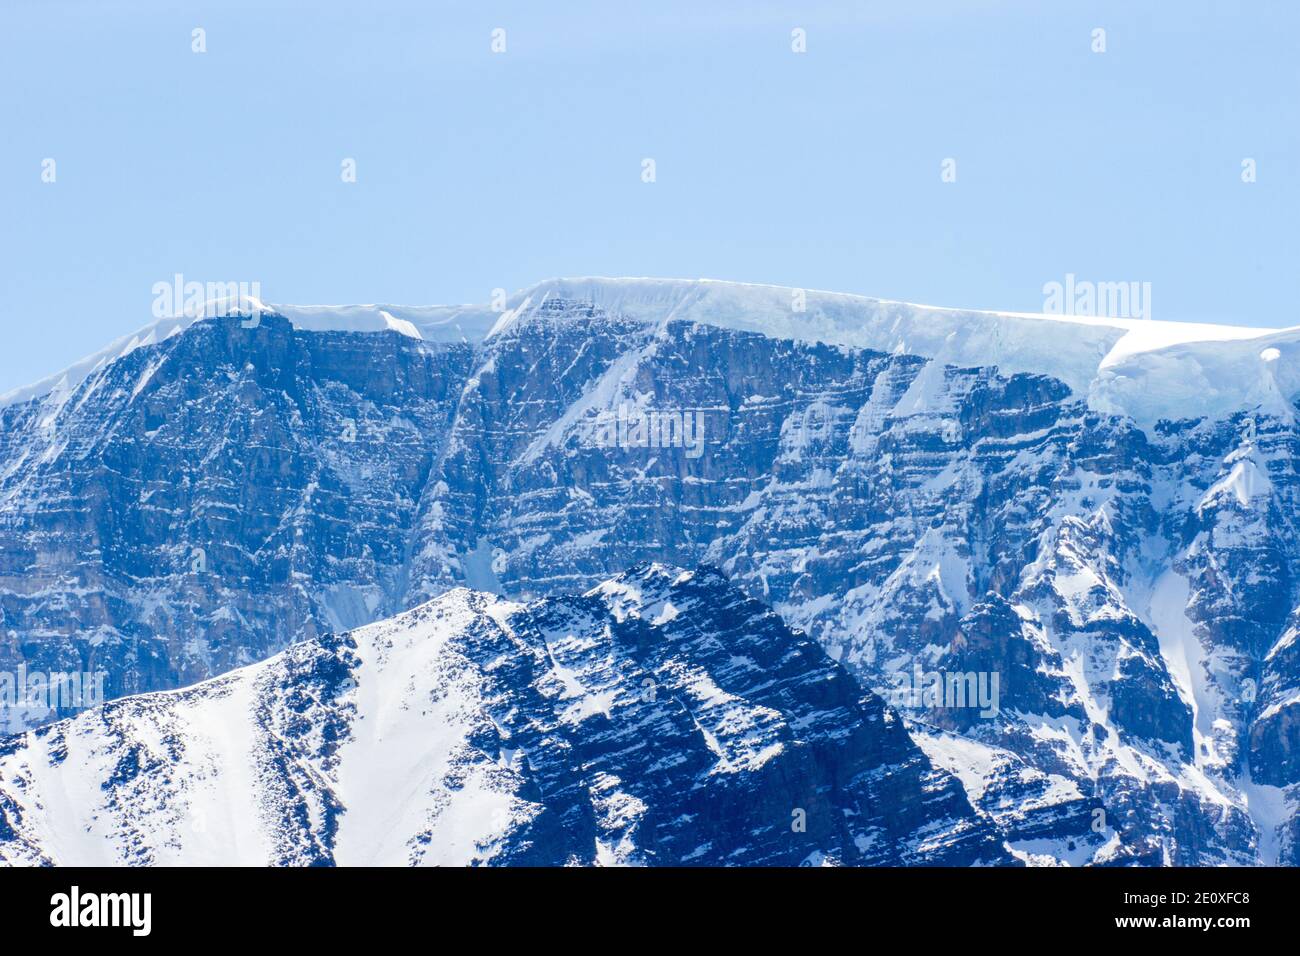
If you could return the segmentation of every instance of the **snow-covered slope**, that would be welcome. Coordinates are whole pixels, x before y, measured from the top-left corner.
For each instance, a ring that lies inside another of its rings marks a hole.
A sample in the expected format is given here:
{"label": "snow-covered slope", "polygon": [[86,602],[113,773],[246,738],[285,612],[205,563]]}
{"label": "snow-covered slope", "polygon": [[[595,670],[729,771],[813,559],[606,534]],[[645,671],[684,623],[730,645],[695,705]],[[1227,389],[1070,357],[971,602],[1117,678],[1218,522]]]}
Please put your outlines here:
{"label": "snow-covered slope", "polygon": [[0,743],[0,862],[75,865],[170,864],[196,865],[761,864],[991,864],[1011,862],[988,820],[974,813],[954,779],[931,766],[893,713],[806,639],[716,574],[644,565],[581,596],[520,605],[461,589],[388,621],[294,646],[269,660],[185,690],[128,698]]}

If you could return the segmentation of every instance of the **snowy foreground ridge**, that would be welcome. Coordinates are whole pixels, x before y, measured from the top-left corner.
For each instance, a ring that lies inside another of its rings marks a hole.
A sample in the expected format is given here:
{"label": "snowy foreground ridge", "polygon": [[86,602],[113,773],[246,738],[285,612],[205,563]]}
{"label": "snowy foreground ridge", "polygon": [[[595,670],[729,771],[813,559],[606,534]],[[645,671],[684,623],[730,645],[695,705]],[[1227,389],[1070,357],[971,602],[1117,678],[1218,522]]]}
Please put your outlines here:
{"label": "snowy foreground ridge", "polygon": [[544,601],[525,607],[461,589],[383,623],[304,643],[264,662],[182,691],[128,698],[14,741],[0,752],[0,861],[65,865],[178,864],[238,865],[705,864],[995,864],[1010,859],[954,781],[931,766],[892,713],[804,637],[791,632],[771,612],[729,587],[721,576],[645,565],[582,596]]}
{"label": "snowy foreground ridge", "polygon": [[[803,311],[794,311],[795,289],[720,281],[625,278],[550,279],[513,295],[499,312],[487,306],[320,306],[258,305],[287,317],[297,329],[316,331],[389,331],[437,342],[479,342],[557,298],[586,303],[604,311],[649,323],[688,321],[791,339],[926,356],[957,366],[996,366],[1004,373],[1044,373],[1062,381],[1099,411],[1127,415],[1144,426],[1168,418],[1221,417],[1253,404],[1275,405],[1279,394],[1288,399],[1300,392],[1300,324],[1300,315],[1270,316],[1274,326],[1264,328],[1148,320],[960,310],[826,292],[798,290]],[[193,318],[162,319],[116,342],[60,373],[0,397],[1,405],[75,387],[87,374],[137,347],[159,342],[191,325]]]}
{"label": "snowy foreground ridge", "polygon": [[[0,404],[0,735],[0,823],[0,858],[16,862],[737,863],[1140,865],[1300,865],[1300,423],[1296,418],[1298,332],[972,313],[812,292],[796,313],[792,290],[709,282],[552,280],[512,297],[505,308],[269,307],[259,319],[165,320]],[[103,674],[107,704],[92,710],[6,703],[5,674]],[[607,423],[665,412],[688,416],[699,444],[633,441]]]}

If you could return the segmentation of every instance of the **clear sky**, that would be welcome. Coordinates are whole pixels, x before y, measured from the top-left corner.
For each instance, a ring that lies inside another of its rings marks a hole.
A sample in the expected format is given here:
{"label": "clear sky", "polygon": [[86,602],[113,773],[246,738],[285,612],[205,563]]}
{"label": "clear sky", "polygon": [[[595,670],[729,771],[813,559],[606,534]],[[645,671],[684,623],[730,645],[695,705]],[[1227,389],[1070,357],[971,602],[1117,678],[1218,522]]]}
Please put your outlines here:
{"label": "clear sky", "polygon": [[[258,281],[268,302],[421,304],[476,301],[556,275],[702,276],[844,291],[943,305],[1039,312],[1045,284],[1071,273],[1085,280],[1151,282],[1153,318],[1274,326],[1299,324],[1300,4],[1292,0],[1032,0],[884,0],[825,2],[572,0],[455,3],[391,0],[1,0],[0,18],[0,392],[48,374],[151,320],[152,286],[181,272],[190,281]],[[1242,159],[1255,159],[1257,182],[1242,183]],[[794,28],[806,30],[806,54],[791,51]],[[956,182],[941,181],[944,159],[956,159]],[[505,53],[491,51],[493,29],[505,29]],[[204,29],[207,53],[192,52],[194,28]],[[656,182],[642,182],[643,159],[654,159]],[[342,181],[342,162],[356,161],[356,183]],[[1105,29],[1106,53],[1092,52],[1096,27]],[[54,183],[42,182],[43,160],[54,159]]]}

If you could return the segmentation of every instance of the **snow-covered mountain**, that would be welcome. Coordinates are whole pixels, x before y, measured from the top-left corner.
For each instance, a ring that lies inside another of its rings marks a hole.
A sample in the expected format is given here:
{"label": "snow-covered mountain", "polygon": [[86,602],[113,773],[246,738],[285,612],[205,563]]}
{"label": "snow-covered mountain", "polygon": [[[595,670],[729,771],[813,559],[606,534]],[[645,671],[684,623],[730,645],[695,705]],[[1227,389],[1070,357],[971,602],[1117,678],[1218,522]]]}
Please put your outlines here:
{"label": "snow-covered mountain", "polygon": [[[1087,316],[958,310],[837,293],[709,280],[583,278],[549,280],[517,293],[499,306],[267,306],[254,299],[209,304],[226,309],[269,309],[289,320],[295,329],[320,332],[389,331],[428,342],[476,344],[563,301],[579,302],[603,313],[652,326],[682,320],[780,338],[918,355],[960,366],[996,366],[1004,373],[1028,372],[1056,377],[1104,412],[1127,415],[1148,426],[1159,420],[1230,414],[1277,391],[1291,395],[1300,389],[1300,374],[1291,360],[1300,344],[1300,314],[1270,316],[1265,328]],[[187,316],[154,322],[114,342],[66,370],[0,396],[0,407],[45,395],[63,396],[131,350],[159,343],[190,328],[198,318]]]}
{"label": "snow-covered mountain", "polygon": [[[50,380],[7,397],[0,413],[0,669],[106,670],[110,697],[173,688],[258,662],[301,639],[313,646],[466,585],[516,601],[582,592],[643,562],[711,566],[812,638],[861,683],[887,696],[907,674],[998,676],[999,706],[899,705],[913,741],[959,782],[982,820],[992,820],[1010,854],[1032,863],[1300,863],[1300,539],[1296,526],[1300,331],[965,312],[755,285],[639,280],[554,280],[517,294],[499,314],[485,308],[275,307],[252,329],[233,318],[158,323]],[[611,420],[663,412],[702,423],[702,445],[609,441]]]}
{"label": "snow-covered mountain", "polygon": [[649,865],[992,864],[1010,861],[989,820],[973,811],[956,779],[930,765],[894,713],[812,643],[717,574],[643,565],[580,596],[546,599],[524,606],[461,588],[390,620],[296,645],[270,659],[184,690],[131,697],[13,738],[0,747],[0,861],[64,865],[178,864],[297,865],[645,864]]}

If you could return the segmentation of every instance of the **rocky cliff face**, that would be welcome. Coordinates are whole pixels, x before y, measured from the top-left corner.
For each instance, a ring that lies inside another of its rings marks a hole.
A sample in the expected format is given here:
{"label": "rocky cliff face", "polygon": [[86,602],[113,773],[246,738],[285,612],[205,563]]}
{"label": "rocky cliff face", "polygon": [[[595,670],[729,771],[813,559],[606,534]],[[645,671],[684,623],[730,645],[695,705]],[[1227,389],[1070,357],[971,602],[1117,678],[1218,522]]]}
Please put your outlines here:
{"label": "rocky cliff face", "polygon": [[[1296,428],[1292,405],[1271,392],[1226,414],[1152,424],[1081,395],[1072,363],[1057,377],[825,341],[800,341],[654,297],[601,302],[559,289],[519,301],[483,342],[430,342],[393,332],[304,331],[273,315],[247,330],[235,319],[207,321],[115,360],[70,389],[0,408],[0,668],[106,669],[111,696],[174,687],[411,607],[463,584],[518,600],[579,592],[644,561],[714,565],[751,598],[764,602],[897,708],[930,760],[954,774],[1015,856],[1030,862],[1192,864],[1300,861],[1295,801],[1300,785],[1300,694]],[[1107,396],[1143,378],[1109,371]],[[1254,395],[1251,384],[1222,383],[1222,393]],[[939,693],[899,694],[924,681]]]}
{"label": "rocky cliff face", "polygon": [[645,565],[602,584],[586,595],[544,599],[524,607],[462,588],[383,623],[303,642],[267,661],[176,693],[134,696],[8,740],[0,754],[0,861],[63,864],[319,864],[969,865],[1011,862],[991,822],[971,808],[957,779],[933,767],[892,712],[814,644],[710,570],[692,573]]}
{"label": "rocky cliff face", "polygon": [[440,453],[472,358],[468,346],[431,350],[402,335],[296,332],[283,318],[266,317],[256,329],[244,329],[237,318],[200,323],[158,345],[133,351],[64,399],[29,402],[0,410],[0,523],[0,610],[8,639],[0,650],[0,668],[11,669],[19,660],[41,671],[106,670],[112,697],[182,685],[267,657],[295,640],[368,622],[393,611],[389,596],[401,592],[409,539],[432,464]]}

